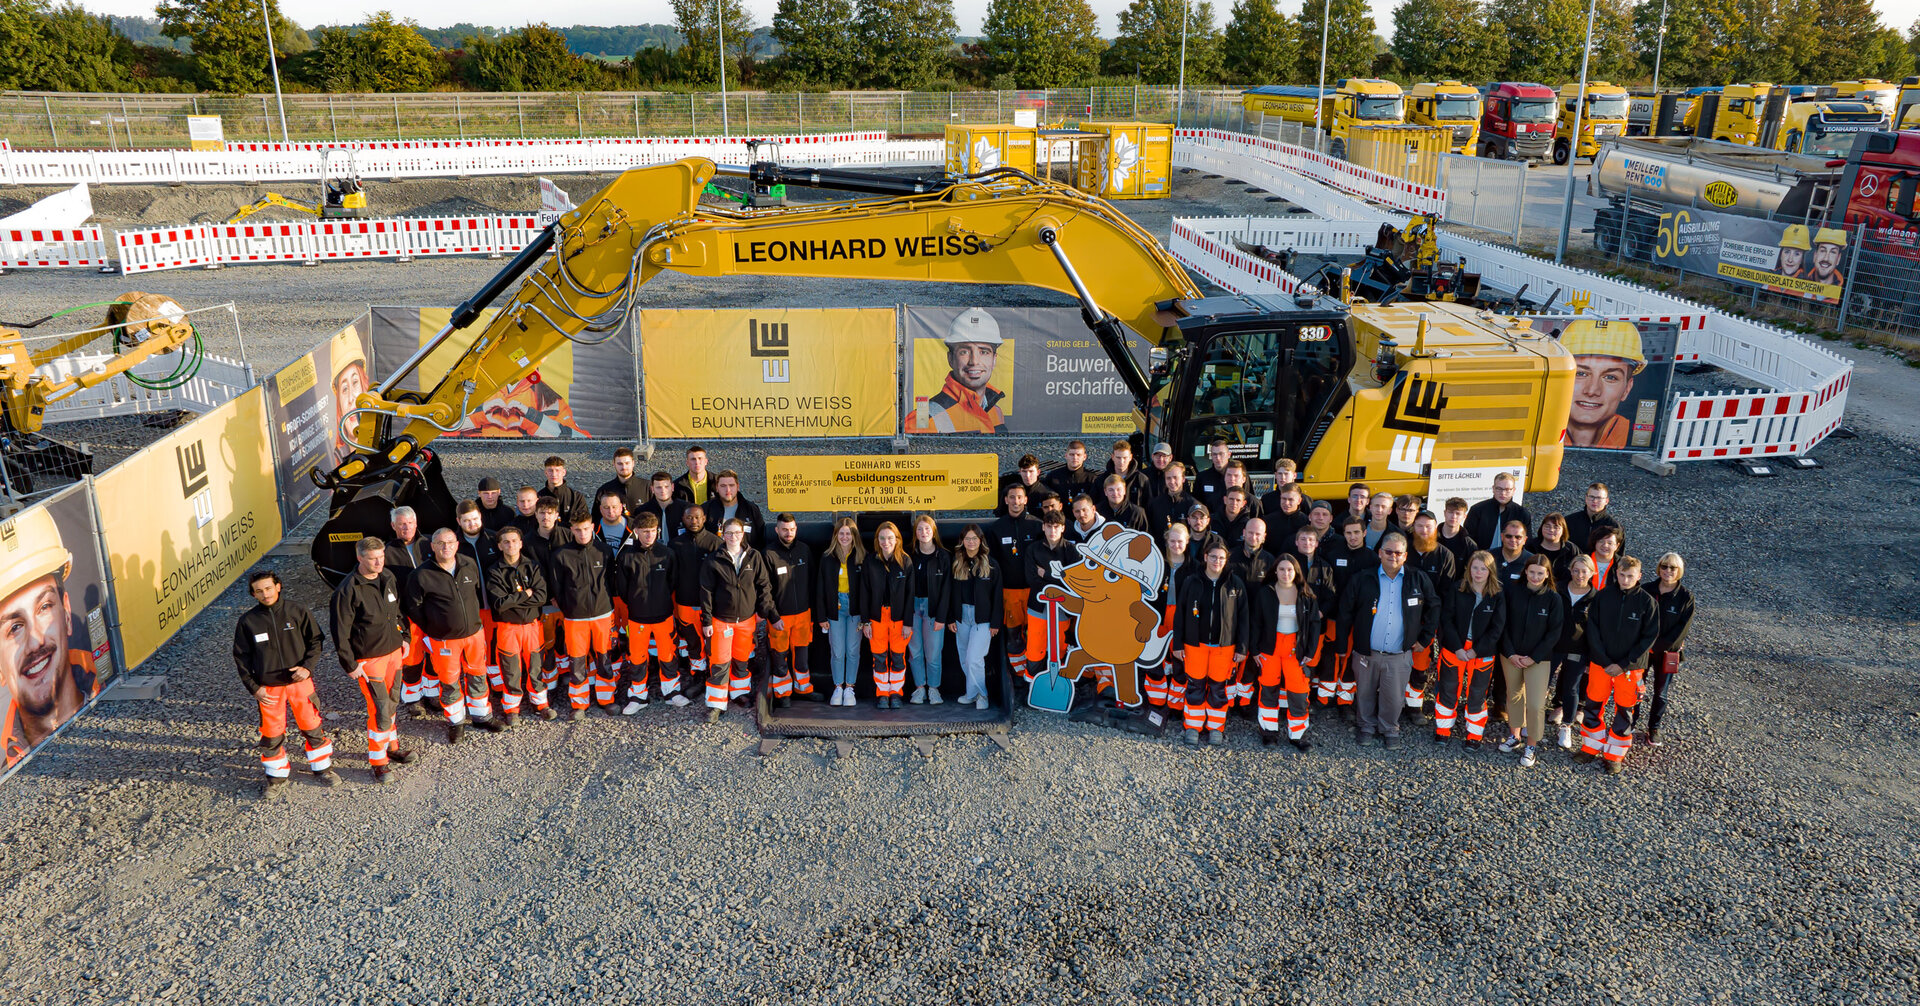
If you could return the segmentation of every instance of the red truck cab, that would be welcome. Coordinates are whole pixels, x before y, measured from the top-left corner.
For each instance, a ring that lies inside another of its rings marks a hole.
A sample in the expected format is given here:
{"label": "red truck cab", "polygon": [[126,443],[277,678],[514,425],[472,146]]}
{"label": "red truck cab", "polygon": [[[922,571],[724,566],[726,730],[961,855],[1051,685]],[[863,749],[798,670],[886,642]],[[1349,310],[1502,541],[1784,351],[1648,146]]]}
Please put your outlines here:
{"label": "red truck cab", "polygon": [[1862,133],[1846,160],[1839,190],[1847,194],[1844,201],[1836,200],[1828,218],[1830,225],[1844,226],[1850,234],[1857,224],[1867,224],[1862,242],[1866,250],[1888,253],[1909,259],[1920,259],[1920,191],[1920,131]]}
{"label": "red truck cab", "polygon": [[1498,159],[1543,160],[1548,157],[1555,134],[1557,115],[1557,97],[1555,91],[1541,84],[1526,82],[1499,82],[1488,86],[1484,98],[1480,134],[1479,156]]}

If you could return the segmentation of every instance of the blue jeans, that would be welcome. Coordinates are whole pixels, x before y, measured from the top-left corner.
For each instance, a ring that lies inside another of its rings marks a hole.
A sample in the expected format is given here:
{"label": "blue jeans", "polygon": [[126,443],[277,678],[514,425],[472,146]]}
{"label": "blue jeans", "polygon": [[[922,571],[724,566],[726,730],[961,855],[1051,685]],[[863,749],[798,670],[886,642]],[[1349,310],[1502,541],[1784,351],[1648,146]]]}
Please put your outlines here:
{"label": "blue jeans", "polygon": [[991,645],[993,625],[977,621],[974,606],[964,603],[960,617],[956,624],[957,647],[969,693],[979,696],[986,695],[985,673],[987,656]]}
{"label": "blue jeans", "polygon": [[860,620],[853,615],[848,593],[839,593],[837,603],[828,620],[832,678],[835,687],[854,685],[857,679],[861,643]]}
{"label": "blue jeans", "polygon": [[929,614],[929,598],[915,598],[910,628],[913,634],[908,642],[910,670],[914,687],[928,686],[937,689],[940,685],[945,632],[934,632],[935,617]]}

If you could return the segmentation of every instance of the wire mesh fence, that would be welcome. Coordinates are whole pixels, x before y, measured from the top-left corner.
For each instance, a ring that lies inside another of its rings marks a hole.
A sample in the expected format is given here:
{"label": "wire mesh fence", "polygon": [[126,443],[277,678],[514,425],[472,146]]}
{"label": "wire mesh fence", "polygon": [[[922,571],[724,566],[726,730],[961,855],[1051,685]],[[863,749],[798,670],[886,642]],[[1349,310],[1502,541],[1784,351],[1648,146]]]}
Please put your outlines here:
{"label": "wire mesh fence", "polygon": [[1812,328],[1840,331],[1851,326],[1904,335],[1920,335],[1920,253],[1867,246],[1870,230],[1864,223],[1842,228],[1787,215],[1739,217],[1694,200],[1689,204],[1658,204],[1616,199],[1595,214],[1592,249],[1606,261],[1647,269],[1658,281],[1684,287],[1687,295],[1726,309],[1800,323]]}
{"label": "wire mesh fence", "polygon": [[[291,94],[284,96],[286,138],[294,141],[667,136],[884,130],[900,136],[939,135],[947,124],[1007,123],[1019,109],[1036,109],[1042,122],[1089,120],[1171,122],[1178,117],[1221,127],[1238,113],[1238,91],[1187,90],[1184,105],[1174,87],[1140,85],[1119,87],[950,92],[734,92],[643,92],[421,93],[395,94]],[[108,148],[188,146],[188,116],[218,116],[230,142],[281,140],[281,104],[272,96],[65,94],[9,92],[0,95],[0,132],[16,147]]]}

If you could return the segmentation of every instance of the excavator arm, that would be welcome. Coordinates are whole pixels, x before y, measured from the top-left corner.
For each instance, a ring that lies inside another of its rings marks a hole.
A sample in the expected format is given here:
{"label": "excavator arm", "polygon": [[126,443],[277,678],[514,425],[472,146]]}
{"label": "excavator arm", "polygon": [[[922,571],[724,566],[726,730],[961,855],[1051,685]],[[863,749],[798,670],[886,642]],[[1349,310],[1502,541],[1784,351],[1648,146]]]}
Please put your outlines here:
{"label": "excavator arm", "polygon": [[[1101,199],[1009,169],[933,182],[876,174],[754,165],[746,172],[755,182],[855,191],[874,198],[757,209],[702,205],[701,194],[721,169],[710,160],[694,158],[628,171],[545,231],[469,300],[455,309],[447,326],[355,404],[357,450],[316,483],[334,491],[334,520],[314,544],[322,571],[343,572],[351,549],[328,548],[383,529],[388,508],[427,496],[426,527],[451,505],[428,443],[455,428],[473,405],[525,377],[569,340],[591,340],[622,325],[639,288],[663,270],[703,276],[755,275],[1027,285],[1052,289],[1077,298],[1087,323],[1136,397],[1144,402],[1151,388],[1126,347],[1128,333],[1157,345],[1176,319],[1159,304],[1200,295],[1185,272],[1146,231]],[[451,369],[425,395],[399,391],[402,381],[444,340],[467,326],[518,282],[507,303],[496,312]]]}
{"label": "excavator arm", "polygon": [[[135,292],[126,294],[112,304],[108,325],[78,333],[35,351],[30,349],[17,330],[0,327],[0,392],[5,406],[0,412],[0,429],[31,434],[42,429],[46,406],[132,370],[137,365],[157,355],[181,349],[193,338],[194,330],[183,309],[169,297]],[[89,369],[61,374],[41,373],[43,367],[110,334],[115,338],[115,354]]]}

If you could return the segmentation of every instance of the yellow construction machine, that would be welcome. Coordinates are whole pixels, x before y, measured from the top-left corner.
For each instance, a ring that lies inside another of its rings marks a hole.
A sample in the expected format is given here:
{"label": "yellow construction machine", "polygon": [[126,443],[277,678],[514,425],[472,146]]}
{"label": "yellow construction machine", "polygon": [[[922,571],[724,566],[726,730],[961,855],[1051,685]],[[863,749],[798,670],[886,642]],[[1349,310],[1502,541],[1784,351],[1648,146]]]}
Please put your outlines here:
{"label": "yellow construction machine", "polygon": [[[4,485],[0,485],[0,504],[33,491],[35,477],[77,477],[91,472],[91,454],[40,434],[48,405],[123,374],[142,387],[165,391],[191,380],[198,368],[204,348],[185,310],[169,297],[132,291],[112,301],[82,305],[34,321],[0,323],[0,460],[4,460]],[[107,307],[107,323],[32,349],[19,329],[32,328],[84,309]],[[132,374],[133,367],[160,354],[181,352],[179,365],[165,377],[142,377]],[[106,338],[112,338],[112,353],[79,370],[56,362]]]}
{"label": "yellow construction machine", "polygon": [[[1256,476],[1286,457],[1297,463],[1310,492],[1340,495],[1353,480],[1390,492],[1425,492],[1433,467],[1524,466],[1530,491],[1556,486],[1574,377],[1570,355],[1517,319],[1450,303],[1368,304],[1321,296],[1203,296],[1181,267],[1142,227],[1102,199],[1007,168],[927,181],[859,171],[784,167],[767,161],[725,171],[760,184],[816,187],[852,194],[853,198],[755,210],[701,202],[701,193],[721,169],[708,159],[631,169],[549,227],[452,314],[446,327],[357,400],[352,426],[356,450],[315,482],[333,492],[330,517],[311,547],[316,565],[332,580],[351,568],[355,539],[388,530],[391,506],[411,504],[427,528],[450,524],[453,502],[430,444],[479,402],[526,376],[569,340],[592,341],[622,324],[643,285],[660,272],[1004,284],[1047,288],[1070,296],[1136,401],[1137,439],[1170,442],[1181,459],[1198,459],[1211,437],[1226,437]],[[496,299],[510,294],[460,358],[423,393],[401,392],[402,382],[452,334],[475,322]],[[1131,334],[1156,348],[1152,379],[1126,349]]]}
{"label": "yellow construction machine", "polygon": [[[322,152],[319,202],[311,205],[293,200],[274,192],[269,192],[255,202],[236,211],[227,222],[237,222],[270,207],[280,207],[322,219],[359,219],[369,216],[368,199],[357,170],[357,163],[351,150],[338,151],[328,148]],[[346,166],[336,171],[334,160],[335,154],[345,154]]]}

